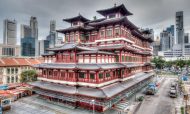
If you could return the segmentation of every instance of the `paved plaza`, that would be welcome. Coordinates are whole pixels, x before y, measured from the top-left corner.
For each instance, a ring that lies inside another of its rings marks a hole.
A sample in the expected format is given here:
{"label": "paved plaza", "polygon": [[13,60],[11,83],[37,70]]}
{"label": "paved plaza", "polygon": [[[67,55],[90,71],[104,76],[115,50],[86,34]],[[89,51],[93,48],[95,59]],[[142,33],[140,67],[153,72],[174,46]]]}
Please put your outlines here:
{"label": "paved plaza", "polygon": [[[88,110],[80,109],[75,109],[64,106],[57,105],[50,103],[47,101],[40,98],[36,95],[33,96],[20,99],[17,101],[12,103],[12,109],[4,113],[7,114],[92,114],[92,111]],[[140,114],[152,114],[153,111],[154,113],[155,114],[173,114],[176,106],[175,105],[179,102],[178,99],[172,99],[168,96],[168,92],[170,87],[170,83],[176,78],[169,78],[167,77],[161,86],[158,92],[155,96],[145,96],[145,99],[142,104],[137,113]],[[125,113],[120,113],[114,109],[112,109],[102,113],[95,112],[95,114],[127,114]],[[134,102],[135,96],[133,96],[130,100],[129,102]],[[139,96],[143,95],[141,90],[137,95],[138,96]]]}
{"label": "paved plaza", "polygon": [[[81,109],[75,109],[69,108],[62,106],[55,105],[48,102],[44,100],[40,99],[35,95],[36,96],[34,96],[23,98],[17,101],[12,103],[12,105],[11,110],[5,112],[5,114],[92,114],[92,111]],[[118,111],[114,110],[110,110],[104,113],[103,114],[118,114]],[[95,112],[95,114],[102,114],[102,113]],[[123,114],[125,113],[120,113]]]}

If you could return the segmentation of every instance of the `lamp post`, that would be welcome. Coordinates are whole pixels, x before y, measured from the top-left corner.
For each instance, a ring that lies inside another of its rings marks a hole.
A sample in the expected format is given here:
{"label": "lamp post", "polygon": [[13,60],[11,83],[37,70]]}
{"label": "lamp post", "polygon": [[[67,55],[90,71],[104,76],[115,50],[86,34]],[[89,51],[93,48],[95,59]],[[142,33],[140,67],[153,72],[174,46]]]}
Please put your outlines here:
{"label": "lamp post", "polygon": [[95,110],[94,112],[94,106],[95,100],[91,100],[93,107],[93,114],[94,114]]}

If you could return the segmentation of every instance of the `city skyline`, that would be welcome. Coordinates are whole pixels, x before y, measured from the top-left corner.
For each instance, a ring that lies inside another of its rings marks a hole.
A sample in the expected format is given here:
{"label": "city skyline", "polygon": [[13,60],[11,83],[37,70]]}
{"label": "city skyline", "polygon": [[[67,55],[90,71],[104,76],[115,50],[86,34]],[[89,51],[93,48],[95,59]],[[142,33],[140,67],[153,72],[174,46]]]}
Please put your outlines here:
{"label": "city skyline", "polygon": [[[20,30],[20,24],[29,24],[30,17],[33,16],[37,17],[39,26],[39,39],[45,39],[49,32],[49,23],[51,19],[56,20],[57,25],[57,29],[64,28],[69,26],[69,24],[62,21],[63,18],[68,17],[72,17],[80,13],[89,19],[93,19],[93,16],[97,16],[99,18],[103,17],[96,13],[96,9],[100,9],[110,7],[114,5],[114,3],[118,4],[124,3],[129,10],[133,12],[136,15],[129,17],[129,20],[136,23],[138,27],[148,28],[153,28],[155,32],[155,36],[159,36],[159,34],[163,29],[170,25],[175,25],[175,12],[180,11],[184,11],[184,24],[185,32],[188,33],[190,32],[190,24],[187,23],[190,18],[190,8],[188,5],[190,1],[186,0],[164,0],[160,1],[154,0],[143,0],[139,1],[135,0],[113,0],[105,4],[103,0],[98,0],[95,2],[87,0],[78,1],[74,0],[69,1],[61,0],[52,1],[48,0],[40,1],[35,0],[31,1],[25,0],[21,0],[13,1],[9,0],[3,1],[1,0],[0,9],[0,15],[1,13],[0,22],[0,27],[4,28],[3,27],[3,19],[14,19],[18,22],[17,29],[18,29],[17,34],[17,44],[20,44]],[[0,42],[2,42],[3,37],[2,33],[4,32],[0,29]],[[77,4],[71,4],[75,2]],[[172,2],[172,4],[168,3]],[[26,4],[31,4],[29,5]]]}

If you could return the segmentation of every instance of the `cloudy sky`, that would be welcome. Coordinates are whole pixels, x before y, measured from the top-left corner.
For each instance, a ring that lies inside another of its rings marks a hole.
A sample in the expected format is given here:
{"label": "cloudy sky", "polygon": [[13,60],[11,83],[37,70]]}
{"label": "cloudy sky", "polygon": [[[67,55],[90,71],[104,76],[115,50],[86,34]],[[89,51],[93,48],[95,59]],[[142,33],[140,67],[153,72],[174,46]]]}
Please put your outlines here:
{"label": "cloudy sky", "polygon": [[125,4],[126,8],[135,15],[129,17],[130,20],[139,27],[145,28],[150,27],[148,28],[153,28],[155,32],[155,36],[158,36],[160,31],[161,31],[168,26],[175,23],[175,11],[184,11],[184,18],[185,32],[190,32],[190,0],[0,0],[0,42],[2,42],[3,36],[3,20],[8,18],[9,19],[13,19],[17,20],[18,25],[18,32],[17,36],[18,42],[19,45],[20,28],[20,24],[28,24],[29,26],[29,21],[31,16],[36,16],[38,20],[39,28],[39,39],[44,39],[48,35],[49,31],[49,21],[53,19],[57,21],[57,29],[65,28],[69,26],[69,24],[61,21],[63,20],[61,19],[75,16],[79,14],[79,13],[88,18],[93,20],[93,16],[101,17],[96,11],[97,10],[108,8],[114,6],[114,3],[118,4]]}

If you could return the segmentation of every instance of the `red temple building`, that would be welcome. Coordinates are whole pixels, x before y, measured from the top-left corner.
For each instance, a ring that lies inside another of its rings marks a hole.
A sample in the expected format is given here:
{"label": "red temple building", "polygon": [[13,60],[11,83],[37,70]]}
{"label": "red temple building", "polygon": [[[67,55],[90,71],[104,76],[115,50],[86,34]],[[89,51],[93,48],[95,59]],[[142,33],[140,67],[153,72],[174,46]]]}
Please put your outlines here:
{"label": "red temple building", "polygon": [[140,30],[133,23],[128,20],[128,16],[132,15],[132,13],[128,11],[124,5],[124,4],[107,9],[100,10],[96,11],[105,18],[90,20],[79,14],[78,16],[72,18],[62,19],[71,24],[71,27],[65,29],[57,30],[57,32],[65,34],[65,43],[58,47],[47,49],[53,53],[43,54],[44,63],[35,65],[39,73],[37,81],[30,84],[34,86],[34,90],[42,97],[56,103],[87,109],[95,109],[96,111],[103,112],[110,108],[114,107],[116,103],[133,95],[137,91],[149,83],[154,75],[153,71],[153,67],[150,62],[152,55],[152,49],[150,45],[153,41],[150,36],[150,32]]}

